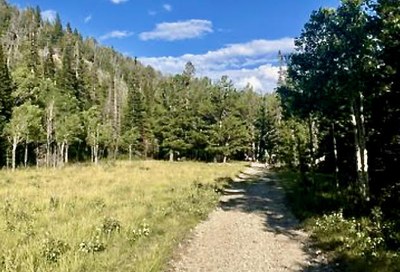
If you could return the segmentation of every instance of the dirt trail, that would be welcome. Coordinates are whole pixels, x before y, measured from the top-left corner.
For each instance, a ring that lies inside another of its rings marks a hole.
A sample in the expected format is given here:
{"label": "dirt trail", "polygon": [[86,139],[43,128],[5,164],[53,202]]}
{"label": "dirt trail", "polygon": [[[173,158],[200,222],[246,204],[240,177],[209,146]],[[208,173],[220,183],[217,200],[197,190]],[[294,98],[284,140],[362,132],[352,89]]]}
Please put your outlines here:
{"label": "dirt trail", "polygon": [[[310,265],[313,259],[306,251],[307,234],[298,229],[298,222],[285,205],[283,189],[270,177],[266,177],[266,169],[259,165],[253,165],[235,179],[230,188],[225,190],[221,200],[220,208],[210,214],[209,218],[194,229],[192,237],[181,249],[176,258],[170,263],[171,271],[186,271],[191,272],[202,271],[213,272],[222,271],[227,272],[232,271],[236,272],[245,271],[330,271],[325,269],[313,269]],[[248,183],[249,179],[256,180]]]}

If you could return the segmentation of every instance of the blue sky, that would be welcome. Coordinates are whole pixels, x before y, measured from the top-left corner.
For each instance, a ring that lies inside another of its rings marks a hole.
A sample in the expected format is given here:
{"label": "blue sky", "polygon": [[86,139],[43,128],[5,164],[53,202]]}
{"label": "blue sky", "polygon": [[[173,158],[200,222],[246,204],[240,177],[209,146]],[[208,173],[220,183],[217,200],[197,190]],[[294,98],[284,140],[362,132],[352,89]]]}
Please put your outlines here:
{"label": "blue sky", "polygon": [[43,16],[50,20],[54,18],[55,13],[59,13],[64,23],[69,22],[85,36],[95,37],[100,43],[114,48],[124,54],[137,57],[143,63],[151,65],[165,73],[180,73],[187,61],[193,61],[198,76],[208,76],[215,79],[227,74],[239,88],[249,83],[258,91],[270,91],[276,84],[278,67],[276,62],[278,49],[288,54],[293,48],[293,38],[298,36],[311,11],[320,7],[338,7],[339,0],[195,0],[168,0],[164,1],[124,0],[64,0],[60,1],[50,0],[12,0],[8,2],[23,8],[27,6],[40,6]]}

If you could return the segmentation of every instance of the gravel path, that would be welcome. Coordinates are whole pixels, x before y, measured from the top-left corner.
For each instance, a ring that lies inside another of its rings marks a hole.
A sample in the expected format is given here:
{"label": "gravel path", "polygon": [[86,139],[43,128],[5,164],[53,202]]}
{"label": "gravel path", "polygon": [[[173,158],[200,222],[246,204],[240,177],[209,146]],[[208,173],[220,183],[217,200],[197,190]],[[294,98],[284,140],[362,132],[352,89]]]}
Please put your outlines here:
{"label": "gravel path", "polygon": [[266,177],[266,169],[259,165],[254,165],[243,173],[232,183],[231,188],[225,190],[221,200],[220,208],[210,214],[209,218],[194,229],[192,237],[181,248],[170,264],[170,271],[186,271],[191,272],[202,271],[213,272],[222,271],[227,272],[232,271],[237,272],[244,271],[248,272],[267,271],[317,271],[309,268],[311,256],[305,251],[307,238],[307,234],[297,229],[298,222],[285,206],[283,189],[276,184],[273,179]]}

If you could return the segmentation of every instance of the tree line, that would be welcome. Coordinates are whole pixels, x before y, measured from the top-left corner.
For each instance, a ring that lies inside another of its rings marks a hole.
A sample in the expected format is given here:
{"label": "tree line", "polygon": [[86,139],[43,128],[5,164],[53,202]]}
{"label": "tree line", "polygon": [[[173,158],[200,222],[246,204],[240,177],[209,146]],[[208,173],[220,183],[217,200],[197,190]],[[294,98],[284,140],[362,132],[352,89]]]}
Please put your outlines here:
{"label": "tree line", "polygon": [[275,136],[271,129],[281,120],[278,99],[275,94],[264,95],[256,92],[249,86],[242,89],[236,88],[228,77],[224,76],[215,82],[208,78],[196,78],[195,67],[189,61],[181,73],[173,76],[162,75],[151,67],[142,65],[138,59],[124,56],[111,48],[99,45],[95,39],[84,37],[68,23],[63,25],[59,15],[52,22],[42,19],[40,7],[20,9],[0,0],[0,127],[1,135],[0,146],[1,152],[0,165],[12,168],[31,165],[52,167],[61,166],[71,161],[90,161],[97,164],[100,159],[135,158],[147,158],[176,160],[183,159],[224,162],[234,159],[264,159],[266,155],[271,159],[275,153],[270,142]]}
{"label": "tree line", "polygon": [[[357,215],[368,214],[372,207],[381,207],[384,218],[394,224],[392,230],[399,230],[400,206],[400,118],[400,6],[398,0],[380,0],[374,1],[352,0],[344,0],[337,9],[322,8],[313,12],[300,35],[295,41],[295,52],[287,57],[287,71],[277,90],[281,100],[284,118],[293,137],[290,151],[294,154],[288,163],[293,164],[304,173],[303,180],[305,187],[314,190],[319,186],[315,181],[315,171],[330,173],[334,178],[334,187],[340,197],[344,197],[344,207],[348,213]],[[388,232],[388,240],[399,249],[400,241],[395,234]]]}

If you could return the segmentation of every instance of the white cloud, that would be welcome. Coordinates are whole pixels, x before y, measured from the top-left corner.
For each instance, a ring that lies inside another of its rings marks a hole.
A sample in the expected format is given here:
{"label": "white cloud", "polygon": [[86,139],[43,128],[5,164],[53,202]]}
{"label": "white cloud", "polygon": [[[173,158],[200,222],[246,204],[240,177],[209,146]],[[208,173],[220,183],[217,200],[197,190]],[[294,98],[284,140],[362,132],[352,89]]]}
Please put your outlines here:
{"label": "white cloud", "polygon": [[41,12],[41,17],[42,15],[43,20],[50,22],[54,22],[56,18],[57,14],[57,12],[53,10],[46,10]]}
{"label": "white cloud", "polygon": [[128,1],[130,0],[111,0],[111,2],[115,4],[120,4]]}
{"label": "white cloud", "polygon": [[163,7],[165,11],[170,12],[172,11],[172,6],[169,4],[164,4]]}
{"label": "white cloud", "polygon": [[150,16],[154,16],[157,15],[157,12],[153,10],[149,10],[148,13]]}
{"label": "white cloud", "polygon": [[144,32],[140,33],[139,38],[144,41],[151,40],[162,40],[171,41],[188,39],[195,38],[202,36],[208,33],[213,33],[212,22],[207,20],[192,19],[187,21],[167,22],[161,23],[156,25],[155,29],[149,32]]}
{"label": "white cloud", "polygon": [[89,15],[84,18],[84,23],[87,23],[91,21],[92,19],[92,15]]}
{"label": "white cloud", "polygon": [[105,34],[98,39],[103,40],[105,40],[115,38],[119,39],[128,37],[133,35],[135,33],[127,31],[125,31],[115,30]]}
{"label": "white cloud", "polygon": [[167,56],[163,57],[141,58],[140,60],[145,64],[150,65],[163,72],[169,74],[181,73],[186,63],[190,61],[194,64],[198,76],[206,76],[214,80],[216,80],[225,75],[229,76],[234,82],[237,87],[245,87],[249,82],[257,91],[272,91],[276,86],[279,70],[277,57],[279,49],[284,54],[291,52],[294,47],[294,42],[292,38],[283,38],[276,40],[254,40],[246,43],[230,44],[224,47],[214,51],[209,51],[203,54],[187,54],[176,57]]}

